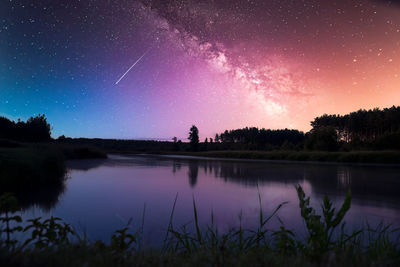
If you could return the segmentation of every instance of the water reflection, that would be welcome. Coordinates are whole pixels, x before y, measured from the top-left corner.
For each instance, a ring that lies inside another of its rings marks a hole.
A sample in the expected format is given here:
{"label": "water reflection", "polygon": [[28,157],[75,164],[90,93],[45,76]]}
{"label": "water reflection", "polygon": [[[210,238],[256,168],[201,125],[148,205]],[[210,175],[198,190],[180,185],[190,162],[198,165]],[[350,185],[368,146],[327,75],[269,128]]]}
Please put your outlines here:
{"label": "water reflection", "polygon": [[190,161],[188,165],[188,173],[189,183],[191,187],[195,187],[197,183],[198,173],[199,169],[199,165],[198,162],[194,161]]}
{"label": "water reflection", "polygon": [[182,164],[178,161],[173,161],[172,166],[172,171],[174,174],[182,168]]}
{"label": "water reflection", "polygon": [[[81,160],[71,160],[67,162],[67,165],[68,169],[74,170],[89,171],[89,170],[97,168],[107,163],[107,159],[83,159]],[[121,164],[123,163],[122,161]]]}
{"label": "water reflection", "polygon": [[[354,200],[370,200],[383,201],[395,204],[400,204],[400,167],[338,165],[287,163],[244,162],[236,161],[212,160],[200,160],[196,158],[186,157],[176,158],[157,156],[130,157],[116,156],[111,156],[110,160],[88,160],[70,161],[68,167],[73,170],[82,170],[87,171],[98,168],[102,166],[146,166],[146,168],[153,167],[170,167],[173,174],[182,171],[186,171],[190,187],[195,188],[197,184],[199,175],[199,168],[206,175],[211,175],[217,179],[221,179],[228,183],[238,183],[244,186],[254,187],[258,185],[267,185],[273,183],[278,183],[294,185],[307,182],[311,185],[313,193],[323,195],[345,195],[347,190],[351,190]],[[61,193],[63,190],[57,190]]]}
{"label": "water reflection", "polygon": [[400,195],[398,194],[400,187],[400,167],[395,167],[367,166],[310,164],[292,163],[288,164],[276,163],[228,161],[220,160],[200,160],[196,158],[187,157],[175,158],[158,156],[136,157],[111,156],[111,160],[89,160],[71,161],[68,166],[70,169],[87,171],[93,169],[103,166],[135,166],[158,167],[171,167],[172,173],[174,174],[187,168],[187,173],[189,185],[194,188],[196,186],[199,175],[199,169],[201,169],[205,175],[211,175],[216,178],[228,182],[239,183],[244,186],[254,187],[258,185],[266,185],[275,182],[286,184],[298,184],[304,182],[308,182],[312,187],[312,191],[316,194],[343,195],[350,189],[355,199],[384,200],[391,203],[400,203]]}
{"label": "water reflection", "polygon": [[[59,201],[62,195],[66,190],[65,180],[61,180],[61,181],[48,186],[42,186],[38,187],[34,186],[27,187],[20,187],[19,189],[11,191],[18,200],[19,207],[23,210],[27,210],[33,207],[38,207],[45,211],[49,211],[55,207]],[[4,193],[1,189],[0,191],[0,195]],[[68,175],[64,178],[67,179]]]}
{"label": "water reflection", "polygon": [[[36,195],[28,206],[35,203],[44,208],[43,214],[59,216],[76,226],[83,225],[91,238],[107,240],[114,230],[124,227],[129,218],[142,218],[143,204],[146,203],[146,235],[148,239],[156,239],[163,235],[163,231],[168,224],[173,201],[177,191],[179,196],[174,216],[174,225],[180,226],[193,220],[193,212],[192,197],[195,197],[201,225],[209,223],[210,211],[214,211],[215,223],[223,229],[228,229],[238,223],[238,214],[243,212],[243,225],[252,228],[257,221],[259,212],[258,199],[258,189],[262,197],[264,210],[268,213],[283,201],[290,201],[280,212],[279,216],[288,228],[301,231],[304,227],[300,218],[297,198],[294,185],[301,184],[311,199],[312,204],[318,207],[323,195],[328,194],[336,204],[342,201],[347,190],[352,192],[352,208],[346,218],[348,225],[359,225],[368,220],[373,224],[383,219],[398,226],[400,219],[400,168],[392,167],[384,167],[337,165],[285,164],[258,162],[211,160],[203,160],[187,157],[178,158],[157,156],[111,156],[106,160],[94,160],[72,161],[68,163],[70,178],[64,187],[39,194],[45,199],[39,199]],[[32,209],[25,214],[28,219],[32,214],[39,215],[37,210]],[[279,226],[280,222],[276,220],[272,226]]]}
{"label": "water reflection", "polygon": [[[47,186],[39,185],[41,186],[35,186],[34,184],[29,187],[24,186],[20,187],[15,190],[11,190],[12,192],[18,200],[19,205],[22,210],[28,210],[32,208],[37,207],[41,209],[46,212],[48,212],[55,208],[62,196],[65,192],[67,190],[66,185],[67,179],[69,179],[69,173],[65,173],[64,179],[56,179],[57,182]],[[67,165],[69,170],[73,170],[88,171],[99,167],[105,164],[106,160],[102,159],[97,160],[79,160],[69,161]],[[0,189],[0,195],[5,192]],[[10,190],[4,191],[6,192]]]}
{"label": "water reflection", "polygon": [[229,161],[200,160],[194,159],[172,159],[158,158],[159,166],[165,166],[169,160],[172,164],[172,172],[175,173],[181,170],[182,166],[187,166],[189,185],[195,188],[198,178],[200,169],[207,175],[211,175],[226,182],[239,183],[244,186],[254,187],[258,185],[267,185],[273,183],[280,183],[293,185],[306,182],[310,184],[314,194],[344,196],[348,189],[351,191],[355,201],[384,201],[393,204],[400,204],[400,168],[396,167],[366,166],[338,165],[285,164]]}
{"label": "water reflection", "polygon": [[18,193],[16,194],[17,200],[18,198],[19,205],[23,210],[27,210],[33,206],[36,206],[46,211],[49,211],[55,207],[59,201],[66,188],[64,181],[63,183],[56,185],[52,185],[51,187],[47,187],[39,189],[36,189],[33,191]]}

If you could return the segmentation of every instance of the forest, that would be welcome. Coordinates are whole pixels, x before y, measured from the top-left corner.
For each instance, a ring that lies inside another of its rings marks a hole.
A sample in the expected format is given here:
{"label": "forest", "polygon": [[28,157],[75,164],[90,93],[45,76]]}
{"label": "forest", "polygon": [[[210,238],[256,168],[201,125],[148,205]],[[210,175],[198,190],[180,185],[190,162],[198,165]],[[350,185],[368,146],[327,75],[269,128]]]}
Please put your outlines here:
{"label": "forest", "polygon": [[400,106],[393,106],[390,108],[365,110],[363,109],[344,115],[325,115],[315,118],[311,123],[312,129],[309,134],[308,142],[308,146],[312,149],[322,137],[327,140],[330,135],[336,142],[332,143],[332,148],[335,149],[335,146],[340,145],[345,148],[360,149],[400,149]]}
{"label": "forest", "polygon": [[252,128],[246,128],[227,131],[216,135],[214,140],[207,141],[207,150],[233,149],[238,150],[244,149],[249,150],[306,150],[329,151],[370,150],[383,150],[400,149],[400,106],[382,109],[377,108],[369,110],[362,109],[345,115],[331,115],[325,114],[314,119],[311,123],[312,129],[306,133],[296,130],[275,130]]}

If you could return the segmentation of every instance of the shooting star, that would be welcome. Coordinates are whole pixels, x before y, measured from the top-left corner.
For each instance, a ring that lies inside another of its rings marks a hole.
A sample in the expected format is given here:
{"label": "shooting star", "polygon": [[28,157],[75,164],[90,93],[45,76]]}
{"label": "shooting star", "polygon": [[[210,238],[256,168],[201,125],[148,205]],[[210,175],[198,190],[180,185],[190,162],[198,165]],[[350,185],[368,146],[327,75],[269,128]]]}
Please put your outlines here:
{"label": "shooting star", "polygon": [[133,64],[116,82],[115,85],[119,85],[118,84],[129,72],[136,64],[140,62],[145,55],[151,50],[149,49],[134,63]]}

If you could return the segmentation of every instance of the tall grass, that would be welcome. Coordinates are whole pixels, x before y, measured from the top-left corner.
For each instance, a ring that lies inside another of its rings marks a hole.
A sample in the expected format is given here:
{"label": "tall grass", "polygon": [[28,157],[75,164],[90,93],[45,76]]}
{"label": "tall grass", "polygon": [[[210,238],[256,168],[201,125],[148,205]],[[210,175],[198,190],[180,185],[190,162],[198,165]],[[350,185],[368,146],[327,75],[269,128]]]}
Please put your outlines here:
{"label": "tall grass", "polygon": [[[257,229],[244,229],[240,223],[238,228],[233,228],[225,232],[220,232],[214,222],[214,216],[211,211],[211,223],[205,227],[200,226],[196,203],[193,198],[194,231],[189,231],[186,224],[177,228],[172,224],[178,195],[175,197],[163,246],[151,249],[142,247],[145,206],[143,211],[141,228],[134,232],[130,231],[129,224],[113,234],[109,243],[98,241],[94,242],[76,234],[69,225],[54,217],[47,219],[38,218],[30,220],[25,228],[18,228],[21,219],[16,212],[15,199],[9,195],[3,196],[0,206],[1,222],[9,223],[2,227],[2,240],[0,244],[0,261],[9,266],[361,266],[399,266],[400,262],[399,240],[393,238],[398,235],[397,229],[381,224],[376,227],[366,226],[348,233],[345,228],[344,218],[351,205],[351,196],[349,192],[339,209],[334,208],[329,198],[325,197],[322,204],[322,213],[318,215],[314,208],[310,206],[310,198],[306,196],[302,188],[298,185],[296,188],[299,200],[299,211],[308,232],[305,238],[299,238],[282,224],[279,230],[268,230],[268,223],[285,204],[281,204],[270,214],[265,214],[261,205],[261,198],[259,193],[260,210]],[[28,236],[25,242],[14,240],[12,236],[17,231],[24,231]]]}

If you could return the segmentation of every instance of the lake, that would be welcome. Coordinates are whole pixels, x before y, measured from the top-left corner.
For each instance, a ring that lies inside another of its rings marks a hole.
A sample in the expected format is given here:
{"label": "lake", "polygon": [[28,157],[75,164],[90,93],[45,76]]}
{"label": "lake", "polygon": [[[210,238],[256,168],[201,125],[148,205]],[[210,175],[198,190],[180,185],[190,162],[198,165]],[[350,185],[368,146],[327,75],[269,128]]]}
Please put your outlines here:
{"label": "lake", "polygon": [[270,222],[269,228],[276,229],[282,224],[301,235],[305,233],[305,227],[300,215],[295,185],[299,184],[310,197],[312,205],[319,209],[323,196],[328,195],[339,206],[344,199],[347,189],[352,191],[352,206],[345,218],[348,229],[355,229],[367,221],[374,226],[381,222],[400,226],[400,168],[395,166],[364,166],[329,164],[281,163],[207,159],[185,157],[157,156],[125,156],[111,155],[105,160],[81,160],[68,162],[68,178],[64,188],[40,193],[41,197],[30,203],[24,203],[23,218],[54,215],[62,218],[80,232],[85,232],[90,239],[107,241],[115,230],[125,227],[131,217],[133,230],[141,226],[144,208],[144,239],[146,244],[155,244],[164,238],[176,194],[178,196],[173,221],[175,227],[188,224],[189,229],[193,220],[193,197],[198,210],[200,223],[203,227],[210,222],[211,212],[215,222],[222,231],[240,225],[239,214],[243,226],[248,228],[257,227],[259,211],[258,191],[261,196],[262,209],[267,216],[282,202],[288,202]]}

